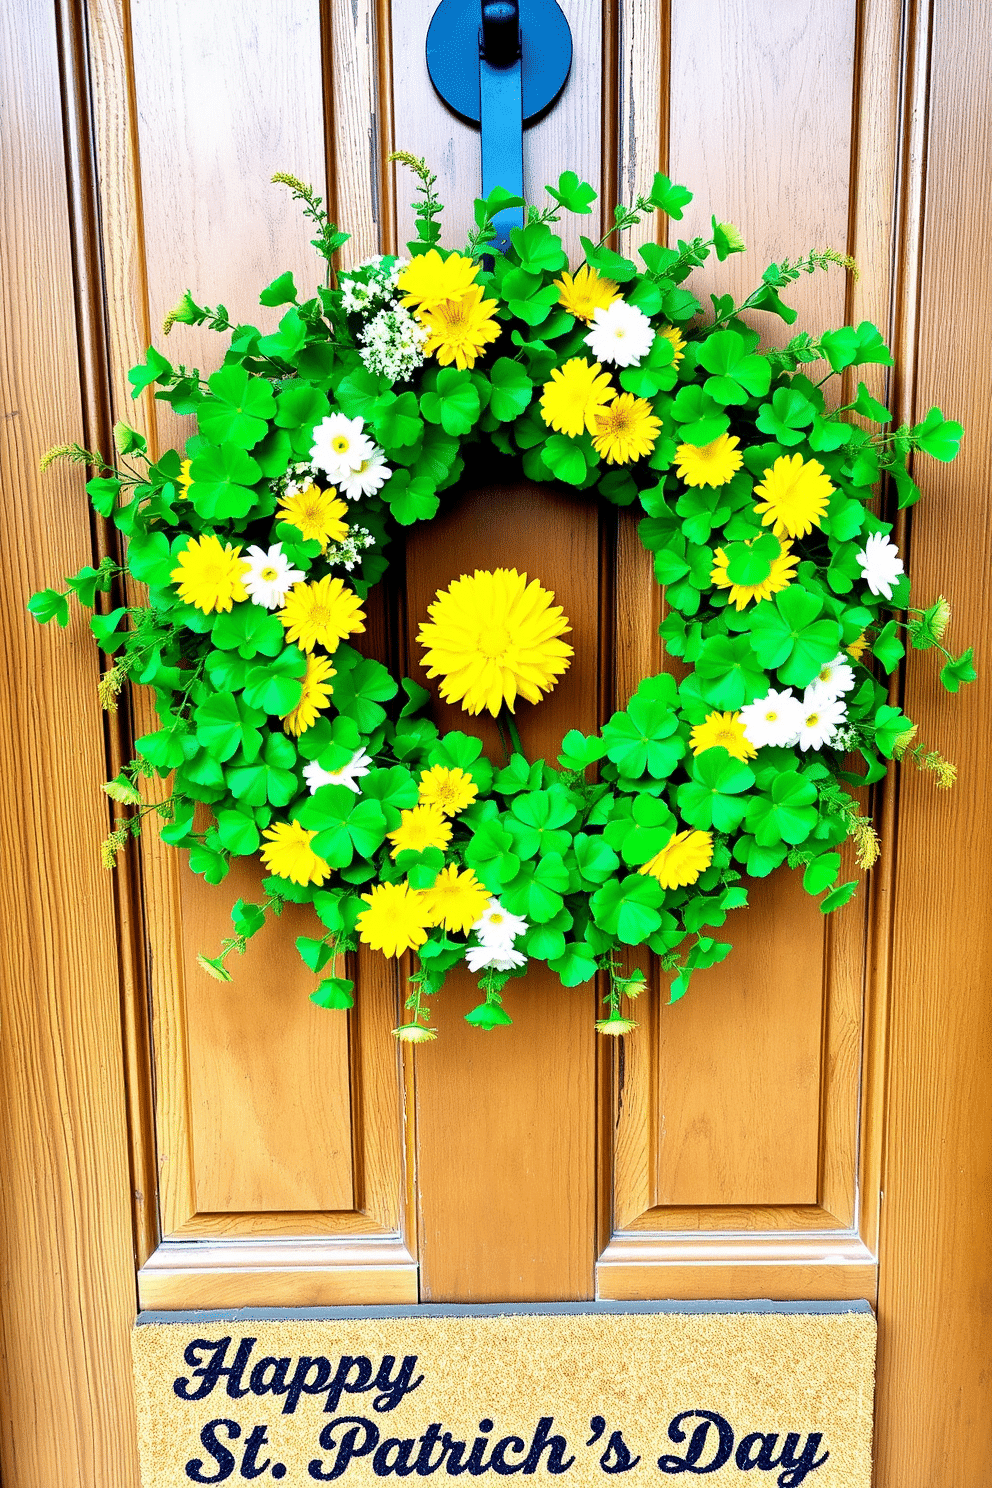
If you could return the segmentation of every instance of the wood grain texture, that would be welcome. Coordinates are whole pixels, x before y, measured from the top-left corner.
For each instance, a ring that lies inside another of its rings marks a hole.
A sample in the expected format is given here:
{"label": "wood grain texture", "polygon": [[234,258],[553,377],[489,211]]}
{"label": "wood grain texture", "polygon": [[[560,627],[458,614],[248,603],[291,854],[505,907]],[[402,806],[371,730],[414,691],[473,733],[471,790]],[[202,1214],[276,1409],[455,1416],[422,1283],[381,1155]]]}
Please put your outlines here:
{"label": "wood grain texture", "polygon": [[67,1482],[90,1488],[133,1480],[136,1470],[127,1340],[134,1309],[131,1220],[117,961],[110,882],[100,868],[97,847],[108,826],[98,787],[106,772],[92,642],[78,615],[66,634],[40,630],[23,609],[29,592],[90,560],[92,551],[81,477],[63,467],[40,479],[37,460],[47,447],[82,434],[79,350],[73,316],[73,276],[55,7],[38,0],[0,14],[0,73],[5,115],[0,144],[0,225],[4,250],[0,328],[0,529],[9,580],[2,593],[4,760],[0,821],[8,870],[3,881],[2,977],[4,1002],[0,1063],[3,1143],[0,1155],[0,1267],[2,1275],[0,1472],[9,1488],[44,1488]]}
{"label": "wood grain texture", "polygon": [[173,1309],[286,1306],[309,1306],[348,1305],[399,1305],[417,1302],[417,1265],[403,1243],[392,1237],[362,1237],[349,1241],[280,1243],[164,1243],[137,1275],[140,1308]]}
{"label": "wood grain texture", "polygon": [[992,1184],[992,1122],[990,1118],[992,919],[988,857],[992,787],[988,745],[992,708],[988,678],[992,657],[987,577],[990,504],[987,465],[992,426],[985,369],[991,325],[988,257],[978,249],[987,215],[986,184],[992,162],[992,101],[984,17],[972,8],[937,2],[927,35],[927,7],[912,7],[909,47],[918,67],[907,88],[909,142],[923,155],[903,162],[911,179],[924,170],[920,239],[903,234],[900,250],[919,275],[915,417],[935,402],[967,428],[962,453],[951,468],[917,456],[916,475],[926,494],[912,514],[909,566],[920,603],[946,593],[955,611],[947,642],[956,651],[973,641],[980,681],[947,704],[929,656],[914,656],[907,669],[906,708],[920,724],[920,735],[959,765],[959,783],[953,792],[935,794],[928,780],[902,770],[892,960],[891,1045],[881,1236],[878,1473],[884,1488],[943,1488],[984,1483],[992,1450],[992,1420],[987,1409],[992,1291],[988,1237],[988,1202]]}

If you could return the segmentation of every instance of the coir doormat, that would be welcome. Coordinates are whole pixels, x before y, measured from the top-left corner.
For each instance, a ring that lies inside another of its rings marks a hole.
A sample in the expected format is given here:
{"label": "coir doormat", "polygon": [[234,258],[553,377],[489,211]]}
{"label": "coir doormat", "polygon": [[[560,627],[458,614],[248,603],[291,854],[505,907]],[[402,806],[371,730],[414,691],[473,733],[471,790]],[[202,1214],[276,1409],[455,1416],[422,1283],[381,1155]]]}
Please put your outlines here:
{"label": "coir doormat", "polygon": [[707,1475],[716,1487],[870,1488],[875,1321],[867,1304],[711,1304],[491,1308],[455,1307],[142,1315],[133,1337],[142,1488],[185,1488],[191,1483],[282,1482],[295,1488],[339,1480],[343,1488],[366,1488],[392,1480],[503,1478],[582,1488],[616,1479],[637,1488]]}

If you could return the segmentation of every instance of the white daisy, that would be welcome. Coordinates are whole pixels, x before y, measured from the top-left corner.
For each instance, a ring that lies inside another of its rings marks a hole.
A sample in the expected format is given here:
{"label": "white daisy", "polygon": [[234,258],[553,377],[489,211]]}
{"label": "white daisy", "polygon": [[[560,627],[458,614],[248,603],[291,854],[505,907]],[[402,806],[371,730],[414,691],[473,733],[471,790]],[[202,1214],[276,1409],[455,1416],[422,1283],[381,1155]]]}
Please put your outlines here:
{"label": "white daisy", "polygon": [[831,697],[839,697],[851,690],[855,684],[855,673],[846,660],[844,654],[839,654],[822,668],[812,684]]}
{"label": "white daisy", "polygon": [[818,750],[832,741],[837,731],[847,720],[846,706],[842,698],[832,696],[814,683],[805,690],[801,705],[801,718],[798,743],[803,752],[809,749]]}
{"label": "white daisy", "polygon": [[345,786],[357,794],[361,794],[361,788],[357,781],[369,773],[371,766],[371,760],[364,748],[360,748],[348,763],[335,771],[327,771],[316,760],[304,766],[303,774],[312,795],[324,785],[332,784]]}
{"label": "white daisy", "polygon": [[528,923],[524,918],[512,914],[501,906],[500,901],[494,897],[490,901],[486,909],[478,920],[471,927],[483,945],[493,948],[501,947],[512,948],[512,941],[527,931]]}
{"label": "white daisy", "polygon": [[267,551],[259,546],[249,546],[243,559],[245,566],[242,576],[242,583],[248,595],[254,604],[270,609],[281,607],[289,590],[298,582],[306,577],[305,573],[291,567],[289,561],[283,554],[281,542],[273,545]]}
{"label": "white daisy", "polygon": [[768,745],[777,746],[790,746],[796,742],[801,727],[802,705],[789,688],[782,692],[771,691],[763,698],[755,701],[740,710],[740,721],[744,728],[745,737],[757,748]]}
{"label": "white daisy", "polygon": [[390,467],[386,466],[384,452],[374,445],[372,454],[362,462],[358,468],[337,479],[338,493],[348,500],[354,501],[377,492],[385,483],[393,473]]}
{"label": "white daisy", "polygon": [[616,299],[608,307],[595,309],[591,328],[585,339],[598,363],[611,362],[620,367],[637,366],[650,349],[654,336],[650,321],[642,311],[621,299]]}
{"label": "white daisy", "polygon": [[326,473],[332,482],[337,483],[349,474],[358,470],[363,462],[374,456],[375,446],[363,432],[364,423],[360,416],[350,419],[339,412],[326,417],[315,427],[311,455],[312,462]]}
{"label": "white daisy", "polygon": [[469,971],[475,972],[485,969],[507,971],[526,964],[526,956],[510,947],[494,947],[487,945],[469,946],[464,953]]}
{"label": "white daisy", "polygon": [[864,551],[857,556],[857,561],[863,571],[863,576],[872,594],[891,599],[894,585],[905,571],[896,545],[888,541],[883,533],[873,533],[868,537]]}

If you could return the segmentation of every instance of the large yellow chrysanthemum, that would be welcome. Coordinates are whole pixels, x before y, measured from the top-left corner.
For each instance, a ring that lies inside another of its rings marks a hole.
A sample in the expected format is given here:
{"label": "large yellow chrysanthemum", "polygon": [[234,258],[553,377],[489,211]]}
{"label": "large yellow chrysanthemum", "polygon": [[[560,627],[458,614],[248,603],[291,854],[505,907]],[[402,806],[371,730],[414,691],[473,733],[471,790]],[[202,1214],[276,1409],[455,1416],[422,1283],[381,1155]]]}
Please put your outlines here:
{"label": "large yellow chrysanthemum", "polygon": [[834,488],[819,462],[813,459],[804,461],[800,454],[778,457],[771,467],[765,470],[762,483],[754,487],[754,496],[764,498],[754,509],[761,514],[763,525],[771,525],[775,535],[793,538],[805,536],[814,526],[819,527]]}
{"label": "large yellow chrysanthemum", "polygon": [[713,853],[713,838],[708,831],[688,830],[673,835],[662,850],[637,870],[639,874],[655,877],[663,888],[670,889],[686,886],[695,882],[710,865]]}
{"label": "large yellow chrysanthemum", "polygon": [[322,709],[326,708],[333,691],[330,680],[336,673],[330,659],[322,655],[311,655],[307,657],[305,674],[302,680],[302,693],[298,703],[289,713],[283,716],[284,727],[286,731],[298,736],[314,724]]}
{"label": "large yellow chrysanthemum", "polygon": [[677,328],[669,325],[658,329],[658,334],[670,342],[674,353],[672,365],[677,367],[683,358],[686,343]]}
{"label": "large yellow chrysanthemum", "polygon": [[398,957],[408,950],[418,948],[426,941],[428,925],[422,894],[413,890],[405,880],[399,883],[377,885],[361,897],[369,907],[357,917],[356,927],[363,943],[389,957]]}
{"label": "large yellow chrysanthemum", "polygon": [[770,572],[762,582],[752,585],[737,584],[729,577],[728,568],[729,560],[723,548],[716,548],[714,555],[714,565],[710,574],[711,582],[718,588],[729,589],[729,600],[741,612],[749,603],[768,598],[781,591],[793,581],[799,561],[798,555],[793,555],[791,545],[780,540],[780,553],[772,562]]}
{"label": "large yellow chrysanthemum", "polygon": [[421,805],[435,806],[446,816],[458,815],[477,799],[478,790],[472,777],[459,768],[436,765],[421,774],[419,784],[419,801]]}
{"label": "large yellow chrysanthemum", "polygon": [[487,709],[495,718],[504,704],[513,713],[517,694],[534,703],[552,689],[569,664],[573,648],[558,638],[572,629],[559,606],[553,606],[554,595],[512,568],[460,576],[429,607],[430,622],[421,626],[417,640],[425,649],[424,661],[430,677],[442,676],[440,695],[473,715]]}
{"label": "large yellow chrysanthemum", "polygon": [[646,399],[623,392],[596,415],[593,442],[595,451],[609,463],[624,464],[641,459],[652,452],[662,424],[654,414],[651,405]]}
{"label": "large yellow chrysanthemum", "polygon": [[554,283],[559,290],[559,302],[567,312],[586,322],[591,322],[596,308],[605,308],[619,297],[618,287],[616,283],[599,275],[597,269],[583,263],[574,276],[566,270]]}
{"label": "large yellow chrysanthemum", "polygon": [[742,762],[755,757],[758,752],[747,738],[738,712],[719,713],[713,712],[708,715],[703,723],[695,726],[691,731],[690,744],[694,756],[714,747],[722,747],[734,758]]}
{"label": "large yellow chrysanthemum", "polygon": [[553,370],[549,381],[543,385],[540,403],[542,416],[545,423],[557,432],[574,437],[586,431],[596,433],[595,419],[598,413],[615,395],[609,375],[603,372],[599,363],[590,364],[581,358],[572,358],[561,367]]}
{"label": "large yellow chrysanthemum", "polygon": [[724,433],[707,445],[700,447],[685,443],[681,444],[676,451],[676,475],[686,485],[692,487],[718,487],[727,483],[743,465],[743,457],[739,450],[739,438]]}
{"label": "large yellow chrysanthemum", "polygon": [[267,841],[261,852],[262,862],[270,873],[301,885],[314,884],[320,885],[329,877],[331,870],[328,864],[313,851],[311,844],[317,833],[306,829],[296,822],[277,822],[265,830],[262,835]]}
{"label": "large yellow chrysanthemum", "polygon": [[433,308],[419,311],[416,316],[429,333],[423,349],[425,355],[434,355],[440,365],[454,364],[460,370],[471,369],[488,344],[499,338],[501,328],[499,322],[491,316],[498,302],[492,299],[483,299],[483,288],[475,284],[459,297],[446,299]]}
{"label": "large yellow chrysanthemum", "polygon": [[435,806],[419,805],[410,809],[401,810],[401,825],[387,836],[393,844],[391,855],[394,859],[403,851],[414,851],[420,853],[429,848],[445,849],[450,842],[452,829],[450,824],[439,808]]}
{"label": "large yellow chrysanthemum", "polygon": [[242,547],[223,544],[214,534],[191,539],[186,548],[178,555],[176,568],[169,575],[177,586],[180,599],[206,613],[231,611],[233,602],[245,601],[248,597],[242,581],[245,565],[240,556]]}
{"label": "large yellow chrysanthemum", "polygon": [[306,541],[315,540],[320,542],[322,553],[329,544],[342,542],[348,534],[348,525],[344,518],[347,511],[346,503],[338,497],[335,486],[324,490],[313,484],[307,488],[282,497],[277,510],[277,518],[295,526]]}
{"label": "large yellow chrysanthemum", "polygon": [[311,653],[317,644],[333,653],[341,640],[352,634],[364,632],[365,613],[356,594],[337,577],[325,577],[315,582],[296,584],[290,592],[278,617],[286,629],[287,639],[299,645],[302,650]]}
{"label": "large yellow chrysanthemum", "polygon": [[446,300],[459,298],[473,286],[480,267],[479,263],[461,254],[453,253],[445,259],[436,249],[431,249],[425,254],[414,258],[403,268],[398,277],[397,284],[402,296],[401,302],[405,307],[416,310],[432,310]]}
{"label": "large yellow chrysanthemum", "polygon": [[480,883],[471,869],[460,872],[455,864],[443,868],[431,888],[423,891],[424,906],[430,925],[443,926],[445,930],[465,934],[472,928],[487,907],[491,897],[490,892]]}

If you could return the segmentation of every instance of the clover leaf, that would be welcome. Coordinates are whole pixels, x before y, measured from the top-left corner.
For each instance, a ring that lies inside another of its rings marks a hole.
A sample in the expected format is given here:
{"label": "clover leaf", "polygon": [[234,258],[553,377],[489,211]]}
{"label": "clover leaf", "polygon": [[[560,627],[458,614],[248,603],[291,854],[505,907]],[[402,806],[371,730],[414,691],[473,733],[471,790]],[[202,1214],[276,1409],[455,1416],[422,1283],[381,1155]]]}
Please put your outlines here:
{"label": "clover leaf", "polygon": [[500,357],[489,372],[492,388],[489,406],[495,418],[502,422],[508,422],[520,416],[530,404],[534,390],[532,382],[522,367],[516,362],[506,357]]}
{"label": "clover leaf", "polygon": [[243,367],[228,364],[210,376],[208,383],[213,396],[203,398],[197,409],[200,430],[215,444],[228,443],[244,450],[251,449],[268,433],[267,420],[275,414],[275,400],[270,385],[265,380],[250,376]]}
{"label": "clover leaf", "polygon": [[590,904],[596,924],[625,944],[634,945],[644,943],[663,923],[663,915],[659,910],[664,898],[664,892],[657,880],[648,875],[631,874],[622,879],[611,879],[591,897]]}
{"label": "clover leaf", "polygon": [[514,840],[509,831],[496,820],[488,820],[483,822],[475,831],[465,850],[465,863],[473,869],[480,880],[491,892],[497,895],[501,892],[503,885],[515,878],[520,869],[520,860],[513,850]]}
{"label": "clover leaf", "polygon": [[679,721],[674,705],[676,689],[672,680],[671,698],[652,698],[634,694],[626,711],[615,713],[602,731],[609,759],[616,765],[621,775],[630,779],[640,778],[646,774],[658,780],[669,777],[685,752],[685,743],[677,733]]}
{"label": "clover leaf", "polygon": [[747,636],[728,636],[712,635],[703,641],[696,662],[696,673],[701,697],[715,708],[736,710],[766,693],[769,685],[767,676],[753,655]]}
{"label": "clover leaf", "polygon": [[273,660],[249,669],[245,682],[244,699],[249,705],[271,715],[285,717],[300,701],[302,682],[306,669],[306,658],[296,645],[287,645]]}
{"label": "clover leaf", "polygon": [[750,396],[763,396],[769,392],[771,376],[771,365],[765,357],[749,353],[744,339],[733,330],[724,330],[711,335],[697,347],[698,363],[712,374],[703,385],[705,393],[721,406],[746,404]]}
{"label": "clover leaf", "polygon": [[713,827],[722,832],[735,832],[744,817],[748,802],[740,797],[755,784],[755,776],[747,765],[734,758],[722,747],[716,746],[700,753],[689,765],[690,781],[679,787],[676,797],[680,813],[690,826],[702,829]]}
{"label": "clover leaf", "polygon": [[224,693],[215,693],[206,698],[194,711],[197,741],[223,762],[232,757],[240,748],[245,758],[250,761],[256,759],[262,746],[262,736],[258,726],[264,722],[265,713],[249,705],[244,698]]}
{"label": "clover leaf", "polygon": [[522,915],[534,924],[543,924],[552,919],[562,910],[564,903],[563,896],[569,885],[569,875],[560,853],[551,852],[533,862],[522,864],[519,873],[504,889],[500,900],[511,913]]}
{"label": "clover leaf", "polygon": [[267,737],[261,755],[249,761],[242,752],[240,760],[236,758],[226,772],[226,778],[233,796],[247,806],[257,808],[267,803],[275,807],[284,807],[294,798],[300,786],[295,769],[297,751],[291,740],[282,734],[270,733]]}
{"label": "clover leaf", "polygon": [[817,407],[799,391],[793,388],[779,387],[774,393],[770,402],[763,404],[758,413],[756,421],[758,429],[770,436],[783,446],[790,447],[801,443],[806,438],[804,431],[813,421],[817,414]]}
{"label": "clover leaf", "polygon": [[262,472],[257,462],[242,449],[230,442],[219,445],[210,445],[191,462],[192,483],[189,494],[196,513],[207,521],[246,516],[256,501],[256,493],[250,488],[261,480]]}
{"label": "clover leaf", "polygon": [[576,173],[570,170],[560,173],[557,187],[545,186],[546,192],[566,210],[576,214],[588,215],[592,210],[591,205],[596,199],[597,193],[588,182],[580,181]]}
{"label": "clover leaf", "polygon": [[561,786],[554,786],[547,790],[524,793],[514,797],[505,824],[513,839],[514,849],[522,859],[526,859],[549,852],[564,854],[571,842],[571,833],[559,830],[576,817],[577,809],[567,789]]}
{"label": "clover leaf", "polygon": [[940,461],[947,462],[955,458],[958,452],[963,434],[963,429],[961,423],[945,420],[939,408],[931,407],[923,421],[912,428],[911,435],[924,451]]}
{"label": "clover leaf", "polygon": [[321,787],[295,811],[295,818],[304,828],[317,832],[312,844],[313,851],[333,868],[348,868],[356,854],[361,858],[369,859],[383,843],[387,829],[387,822],[381,804],[373,799],[358,798],[347,787],[330,784]]}
{"label": "clover leaf", "polygon": [[420,412],[428,422],[442,427],[447,434],[458,437],[471,431],[482,409],[479,393],[468,371],[445,367],[438,372],[435,391],[425,391],[420,398]]}
{"label": "clover leaf", "polygon": [[768,793],[749,800],[746,813],[746,825],[760,847],[775,847],[779,842],[795,845],[805,840],[810,834],[817,820],[817,813],[814,805],[817,794],[815,785],[795,771],[786,770],[775,776]]}
{"label": "clover leaf", "polygon": [[752,615],[750,645],[763,668],[777,669],[780,680],[788,685],[803,688],[811,683],[824,664],[835,656],[840,648],[842,630],[836,619],[820,618],[824,607],[821,599],[794,583],[771,600],[760,601]]}

